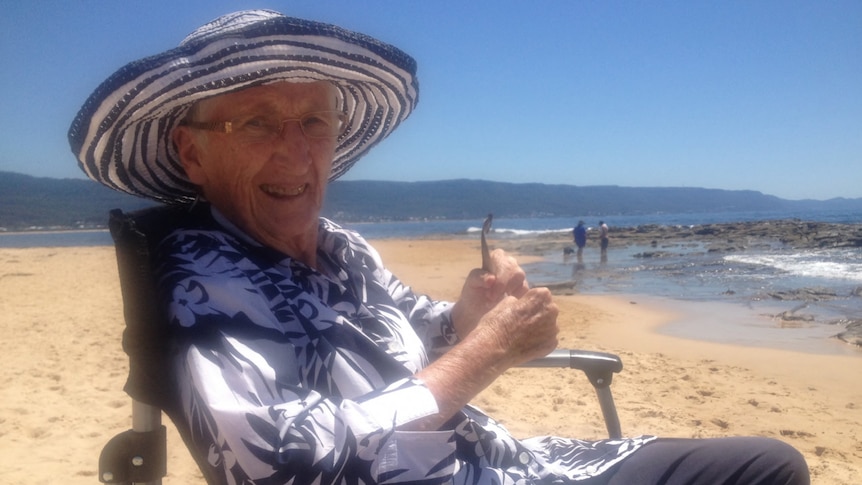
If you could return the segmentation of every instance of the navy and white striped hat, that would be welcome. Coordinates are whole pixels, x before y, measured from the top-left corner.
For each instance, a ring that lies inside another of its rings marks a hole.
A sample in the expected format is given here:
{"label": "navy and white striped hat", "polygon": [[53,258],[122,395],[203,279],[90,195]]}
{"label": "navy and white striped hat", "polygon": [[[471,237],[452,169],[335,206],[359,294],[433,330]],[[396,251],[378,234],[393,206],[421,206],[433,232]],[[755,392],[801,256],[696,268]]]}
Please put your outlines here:
{"label": "navy and white striped hat", "polygon": [[274,11],[252,10],[225,15],[195,30],[174,49],[127,64],[102,83],[84,104],[70,127],[69,142],[82,170],[91,178],[114,189],[163,202],[182,202],[195,198],[195,188],[187,178],[171,139],[171,133],[195,102],[208,97],[248,87],[282,81],[305,82],[332,81],[342,93],[343,109],[349,116],[347,131],[338,139],[330,180],[339,177],[372,147],[394,130],[412,111],[419,99],[415,60],[400,50],[370,37],[332,25],[287,17]]}

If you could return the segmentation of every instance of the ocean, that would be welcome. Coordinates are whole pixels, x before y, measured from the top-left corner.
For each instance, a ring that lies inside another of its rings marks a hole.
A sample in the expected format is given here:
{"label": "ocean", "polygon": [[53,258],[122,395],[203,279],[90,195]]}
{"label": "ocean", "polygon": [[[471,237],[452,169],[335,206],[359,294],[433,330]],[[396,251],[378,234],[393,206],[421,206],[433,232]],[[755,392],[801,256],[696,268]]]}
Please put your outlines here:
{"label": "ocean", "polygon": [[[738,252],[708,252],[695,244],[672,247],[663,258],[640,258],[649,247],[633,245],[620,248],[611,247],[606,261],[601,261],[598,248],[587,246],[581,263],[557,250],[544,253],[541,261],[523,265],[529,279],[534,286],[570,282],[577,293],[621,295],[679,311],[684,317],[661,330],[679,336],[756,346],[776,347],[811,352],[862,355],[862,348],[850,345],[832,337],[850,323],[862,321],[862,247],[792,250],[779,247]],[[495,219],[490,237],[491,245],[545,236],[566,238],[579,218],[595,228],[602,219],[610,226],[612,238],[614,228],[647,225],[680,226],[732,222],[797,219],[807,221],[839,223],[862,223],[862,214],[836,211],[805,212],[734,212],[699,214],[658,214],[623,216],[589,216],[566,218]],[[402,238],[478,238],[483,220],[423,221],[344,224],[369,239]],[[55,247],[112,245],[108,231],[55,232],[0,234],[0,247]]]}

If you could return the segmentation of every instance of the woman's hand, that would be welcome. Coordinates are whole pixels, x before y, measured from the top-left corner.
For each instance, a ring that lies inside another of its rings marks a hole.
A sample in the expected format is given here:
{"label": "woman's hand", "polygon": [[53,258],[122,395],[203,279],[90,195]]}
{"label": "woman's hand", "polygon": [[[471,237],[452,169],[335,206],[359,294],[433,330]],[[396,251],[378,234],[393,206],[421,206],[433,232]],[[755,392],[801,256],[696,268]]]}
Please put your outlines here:
{"label": "woman's hand", "polygon": [[546,355],[555,349],[557,345],[558,328],[557,324],[558,308],[553,302],[551,292],[546,288],[533,288],[519,298],[507,296],[481,319],[469,337],[479,339],[483,342],[482,347],[487,347],[488,356],[498,356],[496,366],[503,370]]}
{"label": "woman's hand", "polygon": [[456,331],[462,339],[474,329],[481,318],[508,295],[518,298],[526,294],[529,289],[525,273],[514,258],[499,248],[491,252],[491,271],[485,271],[481,269],[474,269],[468,276],[462,289],[461,295],[452,310],[452,316]]}

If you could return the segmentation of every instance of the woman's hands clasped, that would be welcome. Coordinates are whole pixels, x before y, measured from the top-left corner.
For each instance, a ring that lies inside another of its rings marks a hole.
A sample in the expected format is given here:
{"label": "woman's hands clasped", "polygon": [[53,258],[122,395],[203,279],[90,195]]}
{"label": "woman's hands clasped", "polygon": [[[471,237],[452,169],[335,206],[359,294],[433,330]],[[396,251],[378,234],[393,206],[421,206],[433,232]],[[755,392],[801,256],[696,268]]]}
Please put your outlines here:
{"label": "woman's hands clasped", "polygon": [[479,269],[471,271],[462,289],[461,297],[453,309],[452,317],[460,338],[482,339],[484,351],[489,353],[486,357],[496,361],[504,369],[546,355],[556,348],[558,328],[556,322],[558,310],[552,299],[550,291],[545,288],[530,289],[524,272],[515,259],[499,248],[490,253],[490,272]]}
{"label": "woman's hands clasped", "polygon": [[452,309],[452,317],[460,342],[430,365],[418,372],[416,376],[423,381],[438,403],[438,413],[406,425],[402,429],[423,430],[437,429],[498,377],[509,368],[545,355],[556,348],[558,328],[556,322],[558,311],[547,288],[529,288],[524,271],[511,256],[499,249],[489,253],[487,269],[475,269],[468,275],[459,300]]}

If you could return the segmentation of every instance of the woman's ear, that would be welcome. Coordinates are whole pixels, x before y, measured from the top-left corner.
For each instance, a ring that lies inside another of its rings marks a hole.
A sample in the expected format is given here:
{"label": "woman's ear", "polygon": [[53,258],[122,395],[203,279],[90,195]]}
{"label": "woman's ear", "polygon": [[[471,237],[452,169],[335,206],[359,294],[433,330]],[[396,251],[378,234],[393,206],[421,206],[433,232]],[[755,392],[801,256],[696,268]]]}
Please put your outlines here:
{"label": "woman's ear", "polygon": [[176,148],[182,166],[189,180],[194,184],[202,187],[206,181],[206,173],[201,163],[201,150],[198,139],[187,126],[177,126],[172,133],[172,139]]}

